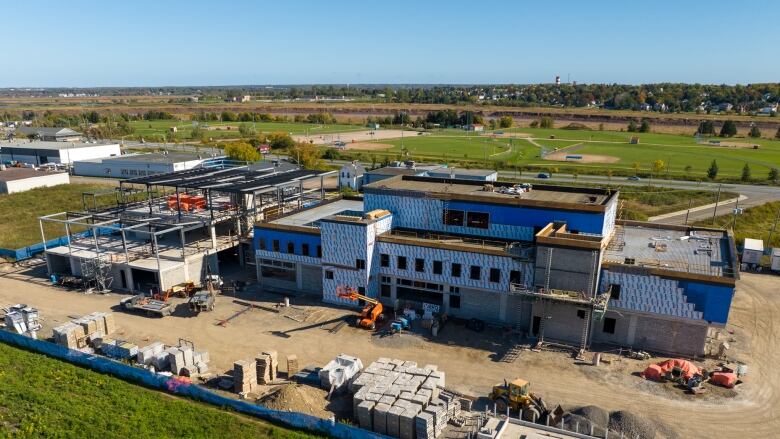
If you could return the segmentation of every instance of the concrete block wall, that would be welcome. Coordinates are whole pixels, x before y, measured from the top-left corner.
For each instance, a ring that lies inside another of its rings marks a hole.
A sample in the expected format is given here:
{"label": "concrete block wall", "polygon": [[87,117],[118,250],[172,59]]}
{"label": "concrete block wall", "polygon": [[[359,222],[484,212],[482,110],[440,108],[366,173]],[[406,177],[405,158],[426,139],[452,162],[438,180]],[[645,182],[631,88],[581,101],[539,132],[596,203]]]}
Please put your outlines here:
{"label": "concrete block wall", "polygon": [[703,355],[708,331],[708,326],[705,322],[693,323],[689,320],[676,319],[622,311],[608,311],[604,317],[615,320],[614,333],[608,333],[604,331],[604,319],[594,321],[592,333],[592,341],[597,342],[614,344],[620,346],[673,354],[680,354],[689,356]]}
{"label": "concrete block wall", "polygon": [[537,246],[536,250],[534,286],[544,287],[546,282],[549,254],[552,250],[552,258],[550,267],[550,288],[589,293],[589,285],[593,282],[594,289],[598,281],[598,274],[600,259],[600,252],[596,251],[596,263],[594,267],[593,250],[565,248],[561,247]]}

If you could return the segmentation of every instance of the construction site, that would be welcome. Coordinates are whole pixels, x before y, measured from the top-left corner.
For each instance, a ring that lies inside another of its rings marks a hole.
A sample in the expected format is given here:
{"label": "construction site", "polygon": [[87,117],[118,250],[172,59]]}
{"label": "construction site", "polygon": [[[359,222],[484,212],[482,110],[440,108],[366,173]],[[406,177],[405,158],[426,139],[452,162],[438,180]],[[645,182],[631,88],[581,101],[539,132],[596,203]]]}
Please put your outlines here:
{"label": "construction site", "polygon": [[[84,195],[84,210],[41,217],[42,240],[55,223],[68,238],[67,245],[45,249],[45,260],[6,270],[0,281],[0,303],[25,304],[6,309],[6,330],[45,339],[83,354],[115,358],[156,375],[181,377],[213,394],[277,410],[348,422],[370,437],[431,438],[458,437],[658,438],[717,437],[711,421],[736,410],[763,432],[777,427],[769,409],[776,398],[760,389],[776,376],[771,324],[780,304],[770,293],[779,283],[774,277],[751,274],[740,280],[733,239],[728,231],[623,221],[619,194],[610,190],[398,176],[367,185],[362,197],[343,197],[328,190],[331,173],[304,170],[282,163],[256,167],[225,165],[123,180],[116,191]],[[117,207],[98,209],[100,196],[117,197]]]}

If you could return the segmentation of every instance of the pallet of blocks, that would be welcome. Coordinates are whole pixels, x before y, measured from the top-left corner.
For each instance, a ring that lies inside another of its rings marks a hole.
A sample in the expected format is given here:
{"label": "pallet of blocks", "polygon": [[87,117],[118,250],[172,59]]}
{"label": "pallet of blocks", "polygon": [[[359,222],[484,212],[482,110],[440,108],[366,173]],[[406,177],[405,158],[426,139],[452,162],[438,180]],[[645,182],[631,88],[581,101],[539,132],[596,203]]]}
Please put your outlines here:
{"label": "pallet of blocks", "polygon": [[146,366],[151,366],[155,357],[163,352],[165,348],[163,343],[158,341],[144,347],[138,349],[138,353],[136,359],[139,364]]}
{"label": "pallet of blocks", "polygon": [[266,351],[257,356],[255,360],[256,364],[256,375],[258,383],[266,385],[270,383],[275,380],[276,380],[278,372],[278,355],[276,351]]}
{"label": "pallet of blocks", "polygon": [[103,338],[100,344],[100,349],[103,354],[109,357],[123,360],[127,360],[137,356],[138,350],[138,346],[123,340],[116,340],[107,338]]}
{"label": "pallet of blocks", "polygon": [[319,372],[320,386],[325,389],[331,389],[337,392],[343,388],[347,388],[352,380],[363,368],[361,359],[343,354],[341,354],[324,366]]}
{"label": "pallet of blocks", "polygon": [[292,354],[286,357],[287,369],[287,378],[290,379],[299,371],[298,360],[297,355]]}
{"label": "pallet of blocks", "polygon": [[[448,394],[442,394],[441,385],[444,375],[434,364],[420,369],[414,362],[385,358],[380,358],[364,369],[349,383],[348,388],[353,394],[353,409],[358,422],[366,415],[365,408],[371,406],[374,414],[371,418],[373,431],[389,436],[410,439],[421,437],[434,438],[441,434],[450,418],[455,406],[450,409],[450,402],[454,397]],[[368,424],[365,420],[361,424]]]}
{"label": "pallet of blocks", "polygon": [[234,383],[234,388],[235,392],[245,395],[253,391],[257,386],[257,380],[256,361],[240,360],[234,363],[233,373]]}
{"label": "pallet of blocks", "polygon": [[86,344],[85,340],[86,335],[82,326],[71,322],[53,328],[53,337],[56,344],[75,350],[84,347]]}

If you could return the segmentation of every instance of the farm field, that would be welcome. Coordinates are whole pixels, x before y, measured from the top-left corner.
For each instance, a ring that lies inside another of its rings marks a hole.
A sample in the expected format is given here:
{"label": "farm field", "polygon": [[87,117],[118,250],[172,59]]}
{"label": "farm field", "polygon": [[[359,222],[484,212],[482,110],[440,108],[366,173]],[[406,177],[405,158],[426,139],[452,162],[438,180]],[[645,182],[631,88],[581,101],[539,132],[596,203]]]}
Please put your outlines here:
{"label": "farm field", "polygon": [[[254,125],[257,132],[282,132],[312,136],[323,134],[362,130],[367,128],[355,125],[338,124],[328,125],[288,122],[201,122],[201,126],[206,137],[219,138],[240,138],[238,127],[245,124]],[[156,120],[152,121],[132,121],[128,123],[135,129],[131,137],[161,137],[169,133],[169,129],[174,126],[178,129],[174,136],[181,141],[190,140],[193,125],[193,121],[165,120]],[[214,127],[231,127],[231,129],[211,130],[206,129],[205,126]]]}
{"label": "farm field", "polygon": [[[712,160],[717,159],[720,177],[740,178],[745,163],[749,165],[753,180],[765,180],[771,168],[780,168],[780,141],[737,137],[702,139],[700,144],[693,136],[666,134],[579,130],[525,128],[499,129],[504,134],[492,136],[490,132],[479,135],[456,130],[434,130],[423,136],[404,138],[403,143],[408,157],[419,160],[456,160],[470,166],[529,166],[537,168],[563,168],[570,172],[580,169],[584,172],[596,172],[607,168],[629,174],[649,175],[653,161],[662,160],[665,166],[661,173],[679,177],[704,178]],[[381,142],[393,146],[384,150],[372,150],[372,154],[397,157],[401,152],[401,139],[386,139]],[[551,156],[546,159],[542,158],[542,148],[549,152],[568,147],[572,149]],[[628,144],[631,136],[638,136],[640,144]],[[566,159],[566,155],[580,155],[583,159]],[[525,137],[509,137],[513,135]]]}
{"label": "farm field", "polygon": [[0,437],[185,437],[308,438],[317,437],[306,433],[288,430],[259,420],[223,411],[207,405],[157,392],[35,353],[0,343]]}
{"label": "farm field", "polygon": [[[111,189],[112,184],[70,184],[46,188],[39,188],[19,193],[0,195],[0,248],[15,249],[41,242],[41,238],[38,217],[44,215],[66,211],[83,211],[82,192]],[[65,235],[64,229],[53,224],[46,224],[46,238],[54,238]],[[113,196],[100,197],[101,202],[107,203],[115,200]],[[77,232],[80,230],[71,230]]]}

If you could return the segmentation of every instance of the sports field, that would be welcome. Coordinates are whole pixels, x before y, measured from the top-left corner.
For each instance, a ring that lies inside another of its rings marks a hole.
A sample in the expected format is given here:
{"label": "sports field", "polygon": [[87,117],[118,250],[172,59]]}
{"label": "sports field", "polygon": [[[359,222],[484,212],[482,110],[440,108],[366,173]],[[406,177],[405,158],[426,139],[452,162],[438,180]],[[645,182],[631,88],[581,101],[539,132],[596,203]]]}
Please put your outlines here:
{"label": "sports field", "polygon": [[[338,124],[326,125],[305,123],[283,122],[199,122],[205,137],[210,138],[240,138],[239,127],[244,124],[253,126],[258,133],[281,132],[313,136],[317,135],[362,130],[366,128],[356,125]],[[191,140],[191,133],[194,126],[192,121],[166,120],[155,120],[153,121],[132,121],[128,123],[135,129],[131,137],[160,137],[164,135],[173,135],[181,141]],[[176,127],[177,133],[170,133],[170,127]]]}
{"label": "sports field", "polygon": [[[653,161],[660,160],[665,163],[661,175],[684,176],[691,178],[704,178],[712,160],[717,160],[720,177],[740,178],[745,163],[749,164],[752,179],[765,180],[771,168],[780,168],[780,141],[766,139],[740,138],[721,138],[697,139],[693,136],[667,134],[555,129],[514,128],[492,133],[468,133],[457,130],[438,130],[422,135],[411,135],[402,139],[385,139],[380,143],[392,146],[384,149],[373,149],[369,152],[378,156],[409,157],[418,160],[440,160],[493,168],[497,162],[505,166],[528,166],[594,172],[608,168],[624,174],[633,174],[637,168],[640,175],[650,174]],[[629,144],[629,138],[639,136],[639,144]]]}

